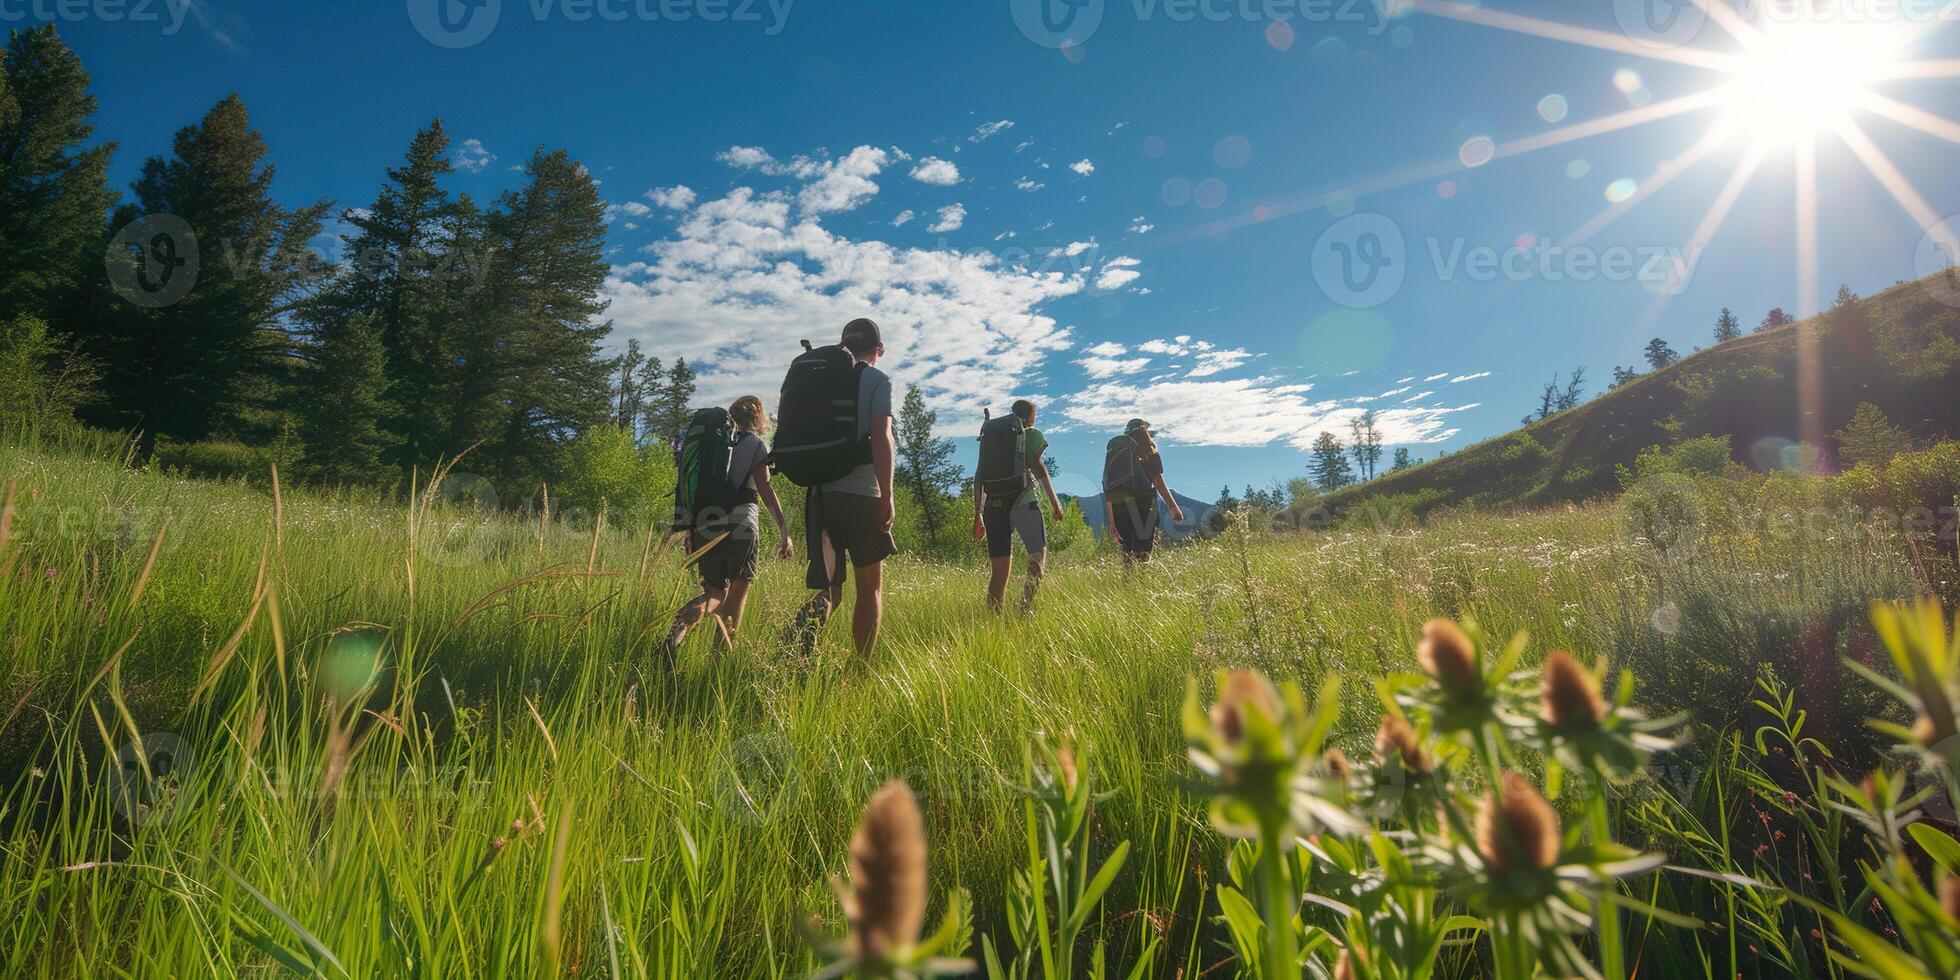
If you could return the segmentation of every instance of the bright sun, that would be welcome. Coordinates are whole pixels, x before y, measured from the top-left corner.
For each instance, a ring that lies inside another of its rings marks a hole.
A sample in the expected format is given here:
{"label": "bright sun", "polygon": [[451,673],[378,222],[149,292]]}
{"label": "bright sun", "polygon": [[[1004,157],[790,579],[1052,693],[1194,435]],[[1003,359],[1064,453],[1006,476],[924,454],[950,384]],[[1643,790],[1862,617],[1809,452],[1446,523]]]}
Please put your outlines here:
{"label": "bright sun", "polygon": [[1903,58],[1903,42],[1895,32],[1878,26],[1800,21],[1767,24],[1740,55],[1722,92],[1726,110],[1721,125],[1724,135],[1746,135],[1760,144],[1785,144],[1830,129],[1849,116],[1876,83],[1886,78]]}

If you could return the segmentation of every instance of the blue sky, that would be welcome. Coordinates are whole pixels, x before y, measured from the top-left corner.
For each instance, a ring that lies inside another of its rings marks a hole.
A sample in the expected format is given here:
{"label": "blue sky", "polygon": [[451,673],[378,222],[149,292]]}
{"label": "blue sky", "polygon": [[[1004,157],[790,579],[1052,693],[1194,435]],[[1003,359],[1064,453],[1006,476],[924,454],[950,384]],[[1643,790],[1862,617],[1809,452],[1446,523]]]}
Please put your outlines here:
{"label": "blue sky", "polygon": [[[121,143],[112,178],[123,189],[146,157],[228,92],[241,94],[270,144],[281,199],[365,206],[418,127],[442,116],[469,166],[450,185],[485,200],[513,183],[533,146],[566,147],[593,171],[612,205],[614,327],[666,358],[681,352],[702,368],[704,397],[771,391],[800,337],[828,339],[849,316],[871,314],[887,326],[893,378],[923,387],[952,435],[977,427],[982,407],[1035,397],[1061,457],[1064,489],[1086,492],[1105,438],[1133,413],[1161,426],[1172,483],[1195,497],[1301,474],[1306,443],[1367,407],[1383,411],[1393,441],[1427,457],[1511,429],[1549,377],[1585,364],[1596,392],[1656,334],[1684,351],[1705,342],[1717,309],[1729,305],[1752,327],[1771,306],[1800,309],[1794,152],[1750,133],[1722,142],[1572,251],[1548,252],[1712,132],[1720,107],[1526,153],[1503,149],[1579,123],[1697,95],[1723,77],[1704,68],[1529,36],[1414,8],[1384,19],[1370,0],[1313,5],[1285,0],[1081,0],[1101,16],[1077,45],[1016,26],[1035,2],[608,0],[616,21],[559,0],[492,0],[499,17],[483,37],[419,31],[437,0],[325,4],[287,0],[150,0],[157,21],[104,21],[87,2],[61,24],[95,76],[101,136]],[[1819,283],[1825,301],[1841,281],[1864,293],[1925,272],[1924,229],[1840,140],[1818,141]],[[1936,218],[1960,212],[1960,178],[1949,141],[1867,113],[1855,118]],[[1626,38],[1613,5],[1494,0],[1481,9],[1555,19]],[[1887,80],[1874,89],[1944,117],[1960,116],[1960,83],[1951,78]],[[1711,204],[1756,145],[1766,152],[1716,231],[1691,249]],[[50,0],[0,0],[0,15],[18,24],[58,12]],[[1960,58],[1960,30],[1918,41],[1914,57]],[[1736,46],[1712,24],[1693,43],[1714,51]],[[1510,273],[1477,262],[1522,247]],[[1669,284],[1673,260],[1693,256],[1692,275]]]}

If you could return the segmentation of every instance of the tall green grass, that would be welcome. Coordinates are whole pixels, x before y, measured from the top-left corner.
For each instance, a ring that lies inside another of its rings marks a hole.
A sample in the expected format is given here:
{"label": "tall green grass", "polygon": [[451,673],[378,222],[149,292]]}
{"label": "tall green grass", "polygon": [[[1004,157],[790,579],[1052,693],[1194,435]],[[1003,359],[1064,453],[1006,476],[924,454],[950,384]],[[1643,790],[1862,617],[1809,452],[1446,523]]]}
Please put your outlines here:
{"label": "tall green grass", "polygon": [[[1503,519],[1442,518],[1416,530],[1334,532],[1272,542],[1235,533],[1171,551],[1134,575],[1089,548],[1059,558],[1030,617],[989,615],[979,571],[900,559],[888,568],[887,627],[870,661],[851,655],[844,616],[811,662],[783,653],[775,635],[804,599],[800,564],[767,563],[733,651],[715,652],[698,630],[670,670],[649,649],[693,586],[680,554],[645,526],[578,525],[237,484],[181,482],[88,457],[0,449],[0,486],[14,489],[0,561],[0,970],[5,975],[229,975],[278,968],[345,976],[802,976],[819,966],[797,927],[814,914],[841,929],[830,888],[863,801],[890,778],[908,782],[925,812],[935,902],[963,889],[976,932],[1007,949],[1014,871],[1027,866],[1029,746],[1067,741],[1092,749],[1100,792],[1085,846],[1099,855],[1128,840],[1129,857],[1078,941],[1124,967],[1153,947],[1156,972],[1198,975],[1234,955],[1213,896],[1231,854],[1190,792],[1178,711],[1188,678],[1242,665],[1304,683],[1414,669],[1409,651],[1430,616],[1472,614],[1494,637],[1529,630],[1534,650],[1561,646],[1643,670],[1643,698],[1715,725],[1739,718],[1744,702],[1709,703],[1709,684],[1754,685],[1754,664],[1786,656],[1789,637],[1822,630],[1831,658],[1856,626],[1841,612],[1923,591],[1901,542],[1878,533],[1833,543],[1711,536],[1690,561],[1658,563],[1606,504]],[[1378,711],[1346,711],[1331,740],[1365,756]],[[1365,683],[1349,684],[1352,708],[1375,704]]]}

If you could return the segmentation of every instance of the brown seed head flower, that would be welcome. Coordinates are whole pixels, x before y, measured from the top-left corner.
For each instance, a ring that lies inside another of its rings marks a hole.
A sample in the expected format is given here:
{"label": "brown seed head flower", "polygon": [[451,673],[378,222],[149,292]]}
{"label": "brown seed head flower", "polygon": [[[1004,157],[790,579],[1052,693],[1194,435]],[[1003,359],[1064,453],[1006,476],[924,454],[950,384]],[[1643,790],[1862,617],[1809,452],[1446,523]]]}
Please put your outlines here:
{"label": "brown seed head flower", "polygon": [[1446,689],[1459,690],[1471,689],[1481,682],[1474,647],[1469,638],[1457,624],[1449,620],[1440,618],[1429,621],[1424,628],[1424,635],[1417,648],[1417,658],[1422,667]]}
{"label": "brown seed head flower", "polygon": [[1948,738],[1953,737],[1956,733],[1952,719],[1946,719],[1944,724],[1923,713],[1917,720],[1913,728],[1913,734],[1916,740],[1923,748],[1933,748]]}
{"label": "brown seed head flower", "polygon": [[1330,748],[1325,752],[1323,761],[1329,776],[1345,783],[1351,778],[1351,766],[1345,754],[1339,748]]}
{"label": "brown seed head flower", "polygon": [[1566,650],[1552,650],[1545,660],[1541,690],[1543,718],[1555,729],[1565,730],[1596,725],[1606,717],[1608,708],[1595,678]]}
{"label": "brown seed head flower", "polygon": [[1072,793],[1077,784],[1078,774],[1075,757],[1071,747],[1067,745],[1061,745],[1056,750],[1056,756],[1059,770],[1058,775],[1062,783],[1062,787],[1065,792]]}
{"label": "brown seed head flower", "polygon": [[1949,875],[1943,875],[1939,884],[1939,895],[1941,907],[1947,916],[1960,921],[1960,877]]}
{"label": "brown seed head flower", "polygon": [[1227,742],[1236,743],[1244,737],[1244,714],[1250,708],[1260,711],[1268,718],[1277,718],[1281,712],[1281,706],[1276,692],[1268,681],[1254,671],[1242,668],[1233,671],[1229,674],[1210,713],[1218,732]]}
{"label": "brown seed head flower", "polygon": [[1376,739],[1377,753],[1385,760],[1397,756],[1406,770],[1416,773],[1428,773],[1431,768],[1430,760],[1423,750],[1412,726],[1405,719],[1391,715],[1383,717]]}
{"label": "brown seed head flower", "polygon": [[880,960],[917,941],[923,926],[927,902],[926,847],[922,816],[905,782],[894,780],[879,788],[866,807],[850,846],[851,877],[850,908],[845,909],[859,955]]}
{"label": "brown seed head flower", "polygon": [[1514,869],[1549,870],[1556,862],[1560,846],[1560,834],[1558,818],[1550,805],[1525,778],[1513,772],[1504,772],[1500,792],[1486,798],[1476,816],[1477,847],[1491,871],[1501,874]]}
{"label": "brown seed head flower", "polygon": [[1333,972],[1333,980],[1356,980],[1356,975],[1350,951],[1343,949]]}

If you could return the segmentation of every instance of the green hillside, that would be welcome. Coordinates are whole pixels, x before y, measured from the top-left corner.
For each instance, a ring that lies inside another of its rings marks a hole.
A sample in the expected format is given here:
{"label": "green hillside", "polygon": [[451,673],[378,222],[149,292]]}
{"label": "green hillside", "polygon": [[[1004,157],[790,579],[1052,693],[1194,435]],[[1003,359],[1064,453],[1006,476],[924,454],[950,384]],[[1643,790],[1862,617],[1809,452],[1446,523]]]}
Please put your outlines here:
{"label": "green hillside", "polygon": [[[1581,406],[1438,459],[1331,495],[1326,503],[1335,510],[1391,502],[1421,512],[1443,505],[1530,506],[1589,499],[1618,490],[1617,466],[1631,464],[1642,448],[1705,435],[1729,436],[1735,460],[1759,469],[1776,468],[1797,457],[1797,443],[1817,445],[1827,465],[1835,459],[1830,435],[1845,424],[1858,404],[1872,402],[1919,443],[1951,437],[1960,423],[1960,278],[1951,273],[1901,285],[1802,322],[1754,334],[1693,354],[1668,367],[1648,373]],[[1802,385],[1802,364],[1811,362],[1815,382]]]}

